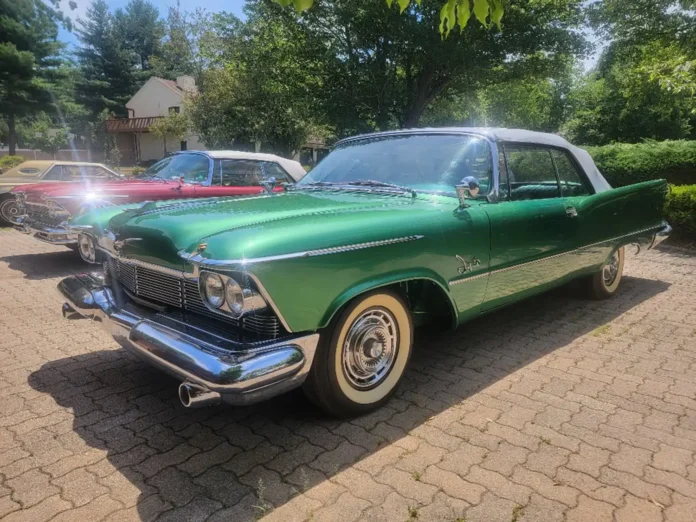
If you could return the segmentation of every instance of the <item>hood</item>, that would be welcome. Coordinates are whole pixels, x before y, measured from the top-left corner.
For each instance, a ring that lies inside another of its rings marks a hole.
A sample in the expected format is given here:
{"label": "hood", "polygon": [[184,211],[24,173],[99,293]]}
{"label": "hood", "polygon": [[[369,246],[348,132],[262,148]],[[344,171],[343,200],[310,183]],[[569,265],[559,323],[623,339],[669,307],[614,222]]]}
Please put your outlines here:
{"label": "hood", "polygon": [[202,242],[207,245],[201,255],[205,258],[218,260],[245,259],[274,256],[308,250],[322,249],[420,234],[431,228],[444,212],[451,213],[458,205],[457,199],[448,197],[420,195],[416,197],[371,192],[294,191],[274,196],[264,195],[245,198],[222,198],[187,201],[165,204],[155,204],[121,213],[110,220],[108,227],[119,240],[130,239],[120,251],[125,256],[173,268],[183,268],[184,262],[179,255],[179,251],[194,252]]}
{"label": "hood", "polygon": [[145,189],[157,185],[178,185],[178,182],[157,180],[159,181],[141,180],[123,180],[124,181],[86,182],[73,182],[51,183],[27,185],[17,189],[26,192],[27,200],[39,200],[44,197],[59,196],[74,196],[77,198],[83,198],[88,194],[93,194],[96,196],[106,196],[123,194],[134,190]]}
{"label": "hood", "polygon": [[27,203],[42,203],[47,199],[53,199],[73,216],[88,208],[83,206],[91,202],[99,205],[99,201],[106,201],[116,205],[125,203],[169,196],[171,189],[180,186],[179,181],[126,180],[122,181],[94,182],[72,182],[52,184],[37,184],[29,186],[25,191]]}

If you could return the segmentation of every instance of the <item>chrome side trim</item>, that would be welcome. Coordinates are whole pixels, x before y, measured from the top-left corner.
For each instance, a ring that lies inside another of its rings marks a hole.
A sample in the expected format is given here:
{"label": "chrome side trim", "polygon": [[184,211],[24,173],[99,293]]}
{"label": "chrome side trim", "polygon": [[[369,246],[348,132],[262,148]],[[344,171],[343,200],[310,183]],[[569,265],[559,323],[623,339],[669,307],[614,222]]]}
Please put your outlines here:
{"label": "chrome side trim", "polygon": [[424,237],[423,235],[412,235],[403,237],[334,247],[312,250],[296,252],[271,256],[243,259],[221,260],[206,259],[202,257],[200,253],[193,255],[184,251],[179,251],[179,256],[183,259],[201,267],[212,267],[221,270],[228,269],[233,270],[237,270],[242,266],[262,262],[326,255],[358,250],[412,241],[420,239]]}
{"label": "chrome side trim", "polygon": [[[469,277],[455,280],[448,283],[449,287],[469,282],[480,278],[521,268],[582,251],[586,249],[626,238],[647,232],[654,231],[658,231],[656,235],[663,235],[665,239],[671,230],[671,228],[666,222],[663,226],[652,227],[609,239],[594,243],[568,251],[515,265],[495,270]],[[654,245],[654,239],[652,244]]]}
{"label": "chrome side trim", "polygon": [[466,283],[475,280],[487,277],[492,273],[490,272],[483,272],[485,273],[478,274],[473,276],[460,279],[453,281],[451,281],[447,284],[450,286],[454,286],[462,283]]}

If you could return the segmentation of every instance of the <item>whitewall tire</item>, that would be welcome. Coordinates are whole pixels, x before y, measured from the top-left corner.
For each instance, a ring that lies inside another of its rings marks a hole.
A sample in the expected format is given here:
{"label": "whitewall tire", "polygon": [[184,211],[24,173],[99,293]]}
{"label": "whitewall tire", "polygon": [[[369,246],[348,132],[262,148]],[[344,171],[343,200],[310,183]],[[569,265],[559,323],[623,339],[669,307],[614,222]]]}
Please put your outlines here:
{"label": "whitewall tire", "polygon": [[622,280],[624,264],[624,247],[621,247],[612,253],[600,270],[591,277],[590,282],[589,289],[591,297],[598,299],[606,299],[614,295],[617,291]]}
{"label": "whitewall tire", "polygon": [[340,417],[356,416],[373,410],[385,403],[398,387],[409,362],[413,345],[413,323],[410,311],[402,298],[397,294],[388,290],[380,290],[360,296],[351,302],[322,334],[312,368],[304,387],[308,396],[327,413]]}

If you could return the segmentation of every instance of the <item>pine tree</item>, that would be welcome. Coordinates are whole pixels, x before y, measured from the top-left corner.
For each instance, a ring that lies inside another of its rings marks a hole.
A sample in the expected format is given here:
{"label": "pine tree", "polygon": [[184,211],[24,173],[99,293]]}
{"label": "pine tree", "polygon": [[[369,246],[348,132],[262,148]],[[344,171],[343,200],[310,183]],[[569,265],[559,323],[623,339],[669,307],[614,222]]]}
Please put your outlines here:
{"label": "pine tree", "polygon": [[153,4],[146,0],[130,0],[124,10],[118,9],[114,16],[115,26],[123,42],[135,53],[140,71],[144,72],[151,69],[150,58],[158,53],[165,30],[164,22],[159,17],[159,11]]}
{"label": "pine tree", "polygon": [[60,62],[58,54],[62,46],[57,40],[59,23],[70,24],[58,10],[59,0],[52,0],[48,3],[41,0],[0,0],[0,115],[5,121],[8,130],[9,154],[14,155],[16,151],[17,134],[16,127],[18,118],[48,109],[52,106],[52,97],[50,80]]}
{"label": "pine tree", "polygon": [[76,94],[78,101],[87,107],[92,118],[106,110],[120,116],[127,116],[125,104],[140,87],[135,68],[139,58],[126,44],[105,1],[95,0],[87,10],[86,19],[78,19],[76,32],[81,44],[76,52],[81,74],[76,86]]}

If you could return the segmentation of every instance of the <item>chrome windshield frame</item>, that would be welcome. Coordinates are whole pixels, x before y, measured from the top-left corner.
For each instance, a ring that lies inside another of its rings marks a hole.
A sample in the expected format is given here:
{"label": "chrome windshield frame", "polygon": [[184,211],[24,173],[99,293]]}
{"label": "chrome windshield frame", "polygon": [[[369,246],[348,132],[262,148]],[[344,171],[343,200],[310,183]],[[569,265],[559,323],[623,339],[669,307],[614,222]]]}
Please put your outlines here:
{"label": "chrome windshield frame", "polygon": [[[349,143],[377,137],[404,136],[444,135],[463,136],[471,136],[485,140],[488,144],[490,153],[492,182],[488,192],[484,197],[490,203],[496,203],[500,201],[499,178],[498,151],[497,141],[490,136],[480,133],[463,130],[459,131],[451,129],[429,129],[425,130],[419,129],[409,129],[405,130],[389,131],[345,138],[337,142],[332,150],[341,145]],[[298,188],[302,188],[302,179],[296,184]],[[428,193],[417,189],[412,189],[418,192]],[[453,191],[452,197],[457,197]]]}

